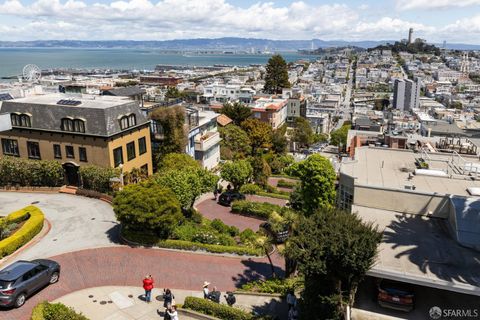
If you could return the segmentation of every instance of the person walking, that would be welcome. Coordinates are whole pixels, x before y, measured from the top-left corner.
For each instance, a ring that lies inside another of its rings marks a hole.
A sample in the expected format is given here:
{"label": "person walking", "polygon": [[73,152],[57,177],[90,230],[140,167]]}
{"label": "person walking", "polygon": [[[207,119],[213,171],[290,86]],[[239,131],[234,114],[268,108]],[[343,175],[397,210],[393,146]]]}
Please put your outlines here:
{"label": "person walking", "polygon": [[166,313],[170,318],[170,320],[179,320],[178,313],[176,309],[176,306],[171,306],[166,312]]}
{"label": "person walking", "polygon": [[152,290],[154,285],[154,281],[151,275],[146,275],[144,279],[143,280],[143,287],[145,291],[145,301],[148,303],[152,302],[151,301],[151,292]]}
{"label": "person walking", "polygon": [[217,200],[218,192],[219,192],[217,187],[215,187],[213,194],[214,192],[214,200],[216,201]]}
{"label": "person walking", "polygon": [[175,298],[173,294],[170,289],[166,288],[168,289],[164,289],[163,297],[164,303],[164,308],[168,309],[170,306],[175,305],[174,300]]}
{"label": "person walking", "polygon": [[209,290],[208,285],[209,287],[210,283],[206,281],[204,281],[203,288],[204,299],[208,299],[209,297]]}
{"label": "person walking", "polygon": [[289,312],[296,304],[296,297],[293,290],[289,290],[286,298],[288,307]]}

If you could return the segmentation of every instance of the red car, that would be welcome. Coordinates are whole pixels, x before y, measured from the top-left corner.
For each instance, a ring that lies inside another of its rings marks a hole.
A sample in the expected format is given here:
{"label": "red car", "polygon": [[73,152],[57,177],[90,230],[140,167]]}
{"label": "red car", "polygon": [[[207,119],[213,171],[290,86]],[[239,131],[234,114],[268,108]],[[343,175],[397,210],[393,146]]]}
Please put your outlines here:
{"label": "red car", "polygon": [[413,288],[408,284],[386,279],[380,279],[377,285],[378,291],[378,295],[377,297],[379,305],[383,307],[407,312],[413,310],[414,306],[414,297]]}

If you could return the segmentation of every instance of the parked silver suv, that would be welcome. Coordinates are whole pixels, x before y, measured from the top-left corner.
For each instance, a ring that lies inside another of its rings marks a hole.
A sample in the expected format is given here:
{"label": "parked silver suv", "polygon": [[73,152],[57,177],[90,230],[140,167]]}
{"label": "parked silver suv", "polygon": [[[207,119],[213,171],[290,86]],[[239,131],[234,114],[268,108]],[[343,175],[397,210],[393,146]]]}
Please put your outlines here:
{"label": "parked silver suv", "polygon": [[46,286],[46,285],[55,283],[59,280],[60,272],[60,265],[55,261],[44,259],[37,259],[39,260],[27,261],[18,261],[8,266],[0,271],[0,306],[10,307],[13,306],[19,308],[25,303],[26,298]]}

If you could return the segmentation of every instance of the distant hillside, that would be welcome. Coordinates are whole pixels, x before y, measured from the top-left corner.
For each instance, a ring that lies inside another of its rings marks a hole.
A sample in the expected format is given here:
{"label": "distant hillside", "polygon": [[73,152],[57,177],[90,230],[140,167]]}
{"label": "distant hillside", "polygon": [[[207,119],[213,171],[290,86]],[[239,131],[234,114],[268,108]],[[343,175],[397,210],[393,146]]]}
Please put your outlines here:
{"label": "distant hillside", "polygon": [[[212,39],[207,38],[155,41],[114,40],[94,41],[68,40],[48,40],[26,41],[0,41],[0,47],[25,48],[30,48],[34,47],[41,48],[126,48],[174,50],[249,50],[253,48],[257,50],[282,51],[310,50],[320,48],[353,46],[365,49],[396,42],[393,40],[371,41],[353,41],[333,40],[327,41],[318,39],[306,40],[278,40],[247,38],[228,37]],[[447,48],[455,49],[480,50],[480,45],[458,44],[447,44]]]}

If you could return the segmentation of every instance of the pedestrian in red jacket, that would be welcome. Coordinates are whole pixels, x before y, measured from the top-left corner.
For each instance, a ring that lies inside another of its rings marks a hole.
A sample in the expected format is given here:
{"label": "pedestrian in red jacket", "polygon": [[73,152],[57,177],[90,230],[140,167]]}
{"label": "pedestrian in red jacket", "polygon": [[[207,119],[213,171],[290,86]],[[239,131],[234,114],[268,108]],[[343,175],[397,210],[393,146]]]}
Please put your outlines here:
{"label": "pedestrian in red jacket", "polygon": [[148,303],[152,302],[151,301],[151,292],[154,286],[154,281],[151,275],[146,275],[143,281],[143,287],[145,291],[145,301]]}

